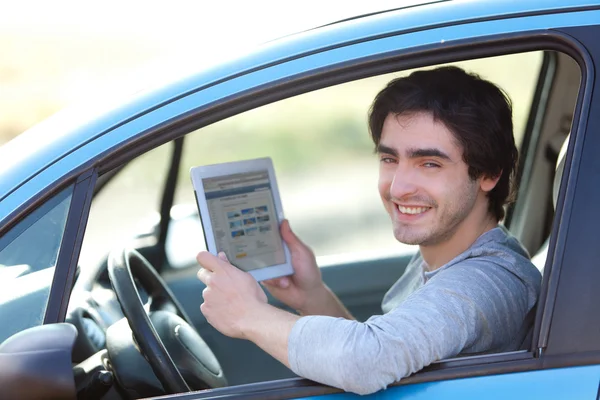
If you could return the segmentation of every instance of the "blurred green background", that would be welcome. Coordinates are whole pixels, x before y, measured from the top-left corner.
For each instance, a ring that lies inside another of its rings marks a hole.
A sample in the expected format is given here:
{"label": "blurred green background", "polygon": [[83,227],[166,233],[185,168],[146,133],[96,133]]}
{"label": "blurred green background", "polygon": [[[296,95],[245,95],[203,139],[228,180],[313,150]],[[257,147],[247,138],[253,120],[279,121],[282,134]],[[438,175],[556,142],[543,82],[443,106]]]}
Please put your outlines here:
{"label": "blurred green background", "polygon": [[305,0],[301,2],[283,2],[272,0],[217,2],[202,2],[191,0],[172,0],[167,3],[136,0],[106,0],[96,3],[82,2],[75,0],[21,0],[17,2],[3,2],[0,14],[0,145],[64,107],[98,97],[121,92],[129,93],[196,70],[224,59],[234,58],[267,41],[338,20],[378,10],[410,5],[421,0],[374,0],[363,2]]}

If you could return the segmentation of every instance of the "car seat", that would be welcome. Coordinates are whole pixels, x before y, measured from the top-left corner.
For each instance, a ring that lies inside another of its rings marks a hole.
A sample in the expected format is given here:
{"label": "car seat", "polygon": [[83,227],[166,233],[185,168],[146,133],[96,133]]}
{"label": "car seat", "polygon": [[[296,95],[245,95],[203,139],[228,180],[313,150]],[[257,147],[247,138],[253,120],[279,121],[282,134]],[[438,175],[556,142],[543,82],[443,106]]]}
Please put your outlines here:
{"label": "car seat", "polygon": [[[566,153],[568,146],[570,135],[567,135],[559,151],[557,161],[553,183],[552,199],[555,211],[563,173],[565,166]],[[537,308],[537,304],[527,314],[524,321],[524,326],[529,328],[520,348],[520,350],[530,350],[532,343],[534,322]],[[543,275],[548,254],[550,237],[548,237],[537,252],[531,259],[532,262]]]}
{"label": "car seat", "polygon": [[[569,139],[570,135],[568,135],[562,145],[558,154],[557,162],[553,184],[552,199],[554,208],[555,210],[562,177],[565,165],[566,152],[568,147]],[[549,242],[550,238],[548,237],[537,252],[531,259],[532,263],[543,273],[544,267],[547,259]]]}

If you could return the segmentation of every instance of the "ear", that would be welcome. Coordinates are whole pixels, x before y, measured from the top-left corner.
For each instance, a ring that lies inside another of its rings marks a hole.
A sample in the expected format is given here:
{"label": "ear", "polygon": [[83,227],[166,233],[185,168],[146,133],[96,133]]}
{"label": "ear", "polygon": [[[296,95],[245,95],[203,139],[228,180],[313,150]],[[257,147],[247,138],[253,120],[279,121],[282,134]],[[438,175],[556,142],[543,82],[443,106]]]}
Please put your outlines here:
{"label": "ear", "polygon": [[480,187],[483,192],[488,193],[492,190],[493,190],[502,175],[502,171],[501,173],[494,177],[482,176],[480,179]]}

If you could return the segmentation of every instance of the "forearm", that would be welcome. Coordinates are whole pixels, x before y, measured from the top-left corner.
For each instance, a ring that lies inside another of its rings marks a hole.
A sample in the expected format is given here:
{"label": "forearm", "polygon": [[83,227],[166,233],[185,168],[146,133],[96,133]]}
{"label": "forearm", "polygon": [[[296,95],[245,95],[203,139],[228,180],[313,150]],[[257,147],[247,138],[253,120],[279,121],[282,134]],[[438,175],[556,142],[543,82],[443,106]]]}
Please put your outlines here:
{"label": "forearm", "polygon": [[[276,308],[267,304],[263,304],[248,313],[241,323],[242,337],[251,341],[300,376],[360,394],[372,393],[411,373],[437,358],[432,356],[425,362],[416,354],[422,346],[417,345],[423,339],[414,332],[381,336],[382,331],[393,330],[384,320],[371,326],[367,324],[343,319],[319,316],[301,317]],[[426,329],[414,321],[417,331],[423,333]],[[439,334],[444,329],[438,329],[435,334]],[[408,328],[401,331],[412,331]]]}
{"label": "forearm", "polygon": [[298,311],[302,315],[319,315],[335,317],[339,317],[351,320],[355,319],[342,303],[336,295],[323,283],[322,287],[310,295],[304,307]]}
{"label": "forearm", "polygon": [[288,358],[288,340],[293,327],[296,322],[300,317],[269,305],[265,304],[250,315],[243,329],[245,338],[253,342],[263,350],[275,358],[289,368],[290,366]]}
{"label": "forearm", "polygon": [[359,394],[365,394],[372,393],[383,388],[398,378],[396,370],[402,371],[405,367],[401,361],[396,358],[405,351],[392,348],[380,331],[371,329],[367,324],[343,319],[319,316],[302,317],[295,325],[289,337],[288,361],[293,372],[302,377]]}

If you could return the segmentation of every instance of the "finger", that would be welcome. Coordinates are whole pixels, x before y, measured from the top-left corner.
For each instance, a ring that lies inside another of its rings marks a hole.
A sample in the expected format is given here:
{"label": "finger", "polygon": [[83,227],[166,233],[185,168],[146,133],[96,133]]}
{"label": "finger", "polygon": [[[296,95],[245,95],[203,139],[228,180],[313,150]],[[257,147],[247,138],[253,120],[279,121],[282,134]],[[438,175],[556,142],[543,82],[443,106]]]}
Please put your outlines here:
{"label": "finger", "polygon": [[206,269],[212,272],[218,271],[221,267],[220,260],[215,256],[207,251],[200,251],[197,256],[196,259],[202,268]]}
{"label": "finger", "polygon": [[275,286],[277,285],[275,281],[277,280],[275,279],[271,279],[267,280],[264,280],[260,282],[262,285],[271,286]]}
{"label": "finger", "polygon": [[265,285],[284,289],[289,287],[290,286],[290,282],[289,278],[285,277],[281,277],[283,278],[277,278],[263,281],[262,283],[266,284]]}
{"label": "finger", "polygon": [[288,219],[284,219],[281,225],[280,230],[282,237],[287,244],[291,247],[295,248],[302,247],[307,247],[295,234],[291,229]]}
{"label": "finger", "polygon": [[224,272],[230,275],[232,274],[236,276],[240,273],[245,273],[234,266],[234,265],[230,263],[227,256],[225,252],[219,252],[217,256],[217,257],[219,261],[219,268]]}
{"label": "finger", "polygon": [[198,271],[197,275],[198,279],[202,282],[207,286],[209,285],[211,278],[212,273],[209,270],[202,268]]}

